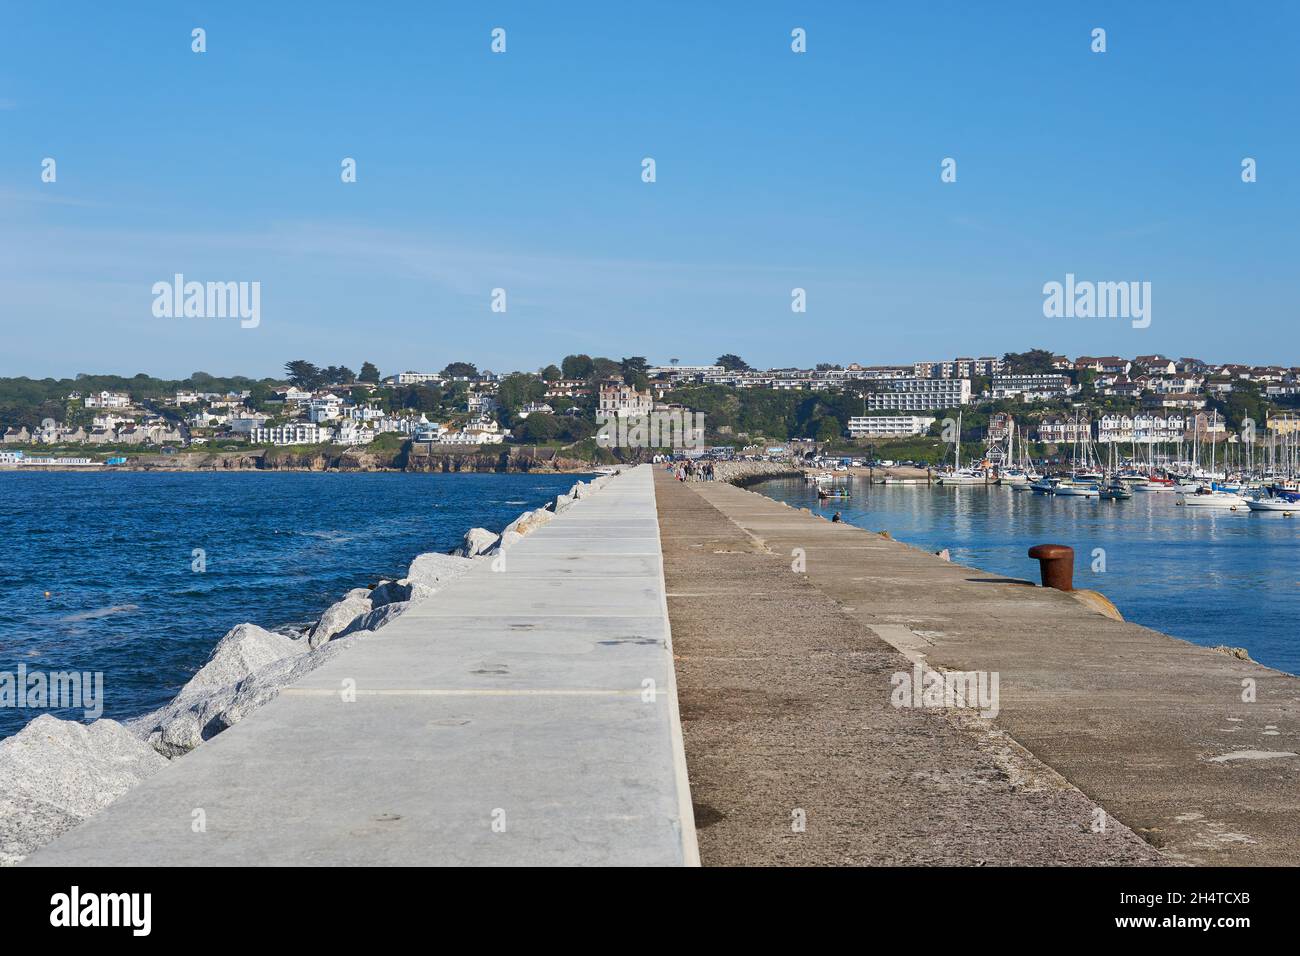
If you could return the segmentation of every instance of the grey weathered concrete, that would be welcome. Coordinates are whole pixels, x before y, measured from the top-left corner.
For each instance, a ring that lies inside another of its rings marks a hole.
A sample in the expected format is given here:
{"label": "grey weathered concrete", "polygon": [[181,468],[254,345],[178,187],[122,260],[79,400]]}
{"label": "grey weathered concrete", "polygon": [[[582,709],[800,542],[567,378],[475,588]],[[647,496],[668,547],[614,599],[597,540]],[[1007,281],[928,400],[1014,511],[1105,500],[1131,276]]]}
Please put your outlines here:
{"label": "grey weathered concrete", "polygon": [[[496,559],[483,558],[439,593],[285,690],[269,704],[131,791],[95,818],[29,858],[29,865],[418,864],[691,864],[698,861],[682,751],[650,468],[623,473],[529,533]],[[654,699],[644,700],[646,681],[654,681]],[[201,809],[206,832],[192,826]]]}
{"label": "grey weathered concrete", "polygon": [[1098,805],[983,719],[934,709],[896,708],[891,704],[891,677],[913,664],[792,567],[792,556],[769,550],[702,497],[720,485],[679,484],[662,478],[658,496],[686,751],[703,865],[1112,865],[1161,863],[1159,854],[1123,825],[1103,816],[1104,828],[1094,831]]}
{"label": "grey weathered concrete", "polygon": [[[1094,613],[1062,593],[952,564],[874,533],[786,507],[753,491],[707,483],[660,490],[661,507],[684,495],[674,506],[695,512],[680,534],[700,536],[711,526],[720,537],[696,539],[719,566],[760,559],[729,553],[738,541],[817,593],[835,602],[845,624],[870,636],[863,653],[886,641],[907,658],[950,670],[999,672],[1002,709],[991,727],[1021,745],[1174,862],[1227,865],[1294,865],[1300,862],[1300,724],[1300,679]],[[672,553],[667,559],[670,601],[679,654],[688,659],[700,640],[691,630],[690,601],[676,592],[708,593],[707,568],[694,569],[685,588],[676,583]],[[696,678],[683,667],[679,676],[694,796],[703,800],[692,744]],[[823,692],[831,702],[851,672],[826,677],[822,689],[768,683],[766,694],[796,698]],[[790,619],[781,601],[773,601],[757,619]],[[806,575],[790,574],[791,552],[798,547],[806,557]],[[1242,701],[1244,680],[1254,681],[1257,701]],[[789,639],[799,641],[804,622],[792,618]],[[707,865],[711,836],[702,829],[700,846]],[[719,617],[721,596],[713,596],[709,613]],[[726,523],[706,525],[709,513],[725,517]],[[671,553],[674,535],[665,522],[665,542]],[[1026,560],[1026,576],[1035,575],[1037,566]],[[721,537],[729,523],[739,534]]]}

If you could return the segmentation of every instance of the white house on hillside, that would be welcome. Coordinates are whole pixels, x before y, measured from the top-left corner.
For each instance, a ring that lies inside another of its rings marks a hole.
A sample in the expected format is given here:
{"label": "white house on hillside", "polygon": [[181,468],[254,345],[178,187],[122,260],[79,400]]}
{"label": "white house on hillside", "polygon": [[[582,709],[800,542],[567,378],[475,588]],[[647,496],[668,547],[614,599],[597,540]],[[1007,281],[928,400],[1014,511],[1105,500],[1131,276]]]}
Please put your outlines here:
{"label": "white house on hillside", "polygon": [[605,383],[600,386],[598,412],[601,417],[640,415],[648,414],[653,410],[654,400],[650,392],[641,392],[632,386],[624,384]]}
{"label": "white house on hillside", "polygon": [[84,401],[84,407],[88,409],[93,408],[115,408],[120,409],[130,407],[131,403],[129,395],[125,393],[113,393],[105,390],[94,394],[87,394]]}

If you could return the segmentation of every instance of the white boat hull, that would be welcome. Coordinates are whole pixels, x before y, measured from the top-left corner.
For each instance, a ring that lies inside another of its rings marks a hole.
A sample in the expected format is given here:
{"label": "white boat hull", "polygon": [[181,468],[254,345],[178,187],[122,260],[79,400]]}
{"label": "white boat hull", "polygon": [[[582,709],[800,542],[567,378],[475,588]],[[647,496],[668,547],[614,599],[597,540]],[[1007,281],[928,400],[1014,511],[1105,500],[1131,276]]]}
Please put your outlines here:
{"label": "white boat hull", "polygon": [[1099,489],[1094,487],[1082,487],[1058,486],[1055,490],[1056,496],[1069,497],[1099,497],[1100,493]]}
{"label": "white boat hull", "polygon": [[951,474],[939,476],[938,483],[946,485],[966,485],[985,484],[987,479],[983,476],[977,475]]}
{"label": "white boat hull", "polygon": [[1247,499],[1246,503],[1251,511],[1264,511],[1288,513],[1294,513],[1300,510],[1300,502],[1289,502],[1276,499]]}
{"label": "white boat hull", "polygon": [[1250,502],[1240,496],[1231,494],[1193,494],[1180,492],[1178,496],[1178,503],[1188,507],[1202,507],[1228,509],[1246,508]]}

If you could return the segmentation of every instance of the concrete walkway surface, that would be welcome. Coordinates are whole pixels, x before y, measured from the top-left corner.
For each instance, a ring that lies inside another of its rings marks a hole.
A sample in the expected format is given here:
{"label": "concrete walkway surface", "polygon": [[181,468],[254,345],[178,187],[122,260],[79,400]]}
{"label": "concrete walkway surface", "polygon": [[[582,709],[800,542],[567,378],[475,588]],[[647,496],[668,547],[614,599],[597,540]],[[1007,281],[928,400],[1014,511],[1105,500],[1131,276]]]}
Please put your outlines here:
{"label": "concrete walkway surface", "polygon": [[[626,471],[511,547],[499,573],[486,558],[442,591],[312,673],[243,721],[151,777],[100,814],[29,858],[29,865],[691,865],[698,861],[681,745],[652,478],[647,466]],[[191,825],[201,809],[206,833]],[[342,699],[347,686],[355,686],[355,701]]]}
{"label": "concrete walkway surface", "polygon": [[[1053,770],[1088,800],[1083,817],[1075,820],[1093,862],[1118,862],[1087,817],[1100,811],[1175,864],[1297,865],[1300,853],[1300,679],[1092,612],[1064,594],[951,563],[875,533],[785,506],[760,494],[719,483],[679,484],[659,475],[670,612],[679,658],[679,680],[693,795],[698,804],[740,802],[698,812],[704,864],[765,830],[747,817],[758,779],[795,790],[766,800],[763,819],[788,829],[782,805],[799,799],[799,780],[843,779],[825,794],[825,812],[849,830],[843,845],[880,860],[874,829],[892,814],[891,800],[947,822],[936,836],[951,848],[982,837],[989,809],[1007,808],[1001,853],[986,856],[1011,862],[1049,862],[1015,827],[1016,791],[1034,790]],[[979,774],[978,764],[933,748],[941,734],[931,711],[926,729],[884,733],[890,674],[919,660],[936,669],[1000,674],[1000,713],[991,721],[960,718],[978,751],[997,739],[1033,755],[1017,769],[1005,763],[988,779],[1007,792],[989,795],[958,770]],[[1077,860],[1072,843],[1052,844],[1055,817],[1045,812],[1042,847],[1063,863]],[[919,786],[881,790],[871,796],[883,773]],[[760,778],[729,786],[743,760]],[[847,761],[868,788],[854,790],[840,766]],[[739,819],[749,834],[726,835],[727,823]],[[790,570],[795,548],[803,555],[805,574]],[[925,850],[912,848],[905,857],[923,861]],[[871,811],[853,819],[850,811],[866,803]],[[736,731],[752,725],[752,742]],[[1038,569],[1026,558],[1026,576]]]}

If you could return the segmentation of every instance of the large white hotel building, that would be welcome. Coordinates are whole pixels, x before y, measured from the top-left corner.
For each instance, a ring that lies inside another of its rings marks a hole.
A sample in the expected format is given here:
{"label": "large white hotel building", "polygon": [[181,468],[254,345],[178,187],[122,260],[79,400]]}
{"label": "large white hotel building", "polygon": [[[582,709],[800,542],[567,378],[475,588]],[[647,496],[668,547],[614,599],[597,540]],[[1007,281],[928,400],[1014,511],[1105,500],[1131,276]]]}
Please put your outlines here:
{"label": "large white hotel building", "polygon": [[883,438],[906,437],[926,434],[937,419],[929,416],[855,416],[850,418],[847,425],[850,436],[854,438]]}
{"label": "large white hotel building", "polygon": [[971,397],[971,384],[969,379],[939,378],[901,378],[883,381],[887,390],[866,395],[866,406],[868,411],[920,411],[953,408],[970,403]]}

